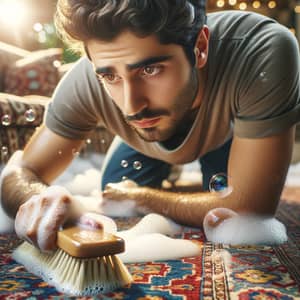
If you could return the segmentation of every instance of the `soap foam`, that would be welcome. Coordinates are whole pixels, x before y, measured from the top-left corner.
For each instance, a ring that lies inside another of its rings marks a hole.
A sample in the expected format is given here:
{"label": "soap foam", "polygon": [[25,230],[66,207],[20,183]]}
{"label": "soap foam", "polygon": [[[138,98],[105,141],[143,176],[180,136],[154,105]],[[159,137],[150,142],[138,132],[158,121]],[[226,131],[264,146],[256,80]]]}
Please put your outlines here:
{"label": "soap foam", "polygon": [[179,225],[170,219],[158,214],[152,213],[143,217],[136,225],[131,228],[127,230],[118,232],[118,235],[127,241],[141,235],[149,234],[154,233],[158,233],[173,236],[182,232],[184,228],[180,225]]}
{"label": "soap foam", "polygon": [[207,240],[208,240],[214,243],[220,243],[236,245],[249,244],[255,245],[256,244],[275,245],[283,243],[288,240],[286,229],[283,223],[282,223],[273,217],[250,214],[239,214],[225,220],[215,227],[210,226],[205,219],[203,224],[204,230]]}
{"label": "soap foam", "polygon": [[198,256],[201,252],[201,245],[196,242],[189,240],[181,239],[177,239],[171,238],[159,233],[151,233],[137,236],[132,239],[125,240],[126,244],[126,249],[124,253],[118,255],[124,263],[144,262],[151,261],[155,261],[177,259],[185,257]]}

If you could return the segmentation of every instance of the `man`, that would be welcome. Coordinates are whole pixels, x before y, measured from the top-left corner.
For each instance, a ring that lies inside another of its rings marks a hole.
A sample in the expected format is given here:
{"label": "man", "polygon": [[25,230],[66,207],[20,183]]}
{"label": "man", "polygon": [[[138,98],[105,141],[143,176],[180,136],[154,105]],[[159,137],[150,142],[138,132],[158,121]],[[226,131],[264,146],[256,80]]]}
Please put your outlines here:
{"label": "man", "polygon": [[[2,191],[2,205],[9,215],[16,218],[15,225],[18,234],[44,250],[55,249],[56,232],[63,223],[80,219],[86,211],[63,187],[47,187],[67,166],[95,127],[101,124],[117,136],[108,153],[102,172],[102,185],[105,197],[117,200],[128,198],[135,200],[136,204],[169,217],[177,222],[193,226],[201,226],[204,216],[213,209],[223,207],[238,212],[248,212],[273,216],[277,207],[291,157],[295,124],[299,119],[299,59],[297,42],[288,30],[271,19],[248,12],[225,12],[208,15],[206,26],[204,1],[194,0],[124,0],[120,1],[82,0],[58,0],[57,24],[62,36],[85,49],[86,54],[66,76],[58,86],[46,114],[45,123],[35,134],[21,155],[10,162],[3,176]],[[161,183],[169,174],[172,164],[181,164],[200,159],[203,176],[203,187],[207,191],[209,181],[213,175],[226,172],[231,193],[204,193],[185,194],[159,190]],[[135,162],[140,162],[143,166],[137,170],[131,166]],[[218,222],[218,216],[217,212],[210,216],[212,222]],[[132,181],[118,185],[124,176]]]}

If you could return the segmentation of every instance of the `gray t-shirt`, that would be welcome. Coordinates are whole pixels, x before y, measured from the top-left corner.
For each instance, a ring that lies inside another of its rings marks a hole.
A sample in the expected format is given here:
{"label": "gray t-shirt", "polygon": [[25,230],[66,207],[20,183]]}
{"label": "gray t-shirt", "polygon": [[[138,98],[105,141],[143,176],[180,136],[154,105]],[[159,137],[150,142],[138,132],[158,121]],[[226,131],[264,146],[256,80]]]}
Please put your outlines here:
{"label": "gray t-shirt", "polygon": [[288,128],[300,120],[299,69],[299,51],[297,41],[289,30],[271,19],[251,12],[227,11],[208,14],[208,26],[211,34],[210,39],[208,61],[206,66],[202,71],[207,79],[205,84],[203,98],[191,129],[181,144],[171,151],[158,142],[146,142],[139,137],[124,120],[120,111],[98,81],[95,74],[91,62],[86,58],[80,59],[59,84],[48,107],[45,121],[48,128],[59,135],[73,139],[86,139],[95,127],[101,125],[105,127],[114,134],[120,136],[127,144],[146,155],[175,164],[180,164],[192,161],[223,144],[234,134],[240,137],[249,138],[260,138],[276,134]]}

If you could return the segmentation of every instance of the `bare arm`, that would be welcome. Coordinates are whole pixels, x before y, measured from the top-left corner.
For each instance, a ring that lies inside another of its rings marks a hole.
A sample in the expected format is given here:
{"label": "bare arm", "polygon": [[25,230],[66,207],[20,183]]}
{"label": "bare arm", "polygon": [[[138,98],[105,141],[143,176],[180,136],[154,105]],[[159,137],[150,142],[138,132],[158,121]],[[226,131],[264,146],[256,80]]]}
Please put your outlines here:
{"label": "bare arm", "polygon": [[69,164],[72,160],[74,151],[79,149],[82,144],[82,140],[74,140],[66,139],[55,134],[43,126],[37,130],[24,150],[23,154],[17,153],[8,163],[3,172],[1,190],[2,197],[1,198],[3,208],[10,217],[15,217],[20,205],[27,201],[32,195],[39,194],[47,188],[48,184],[58,176]]}
{"label": "bare arm", "polygon": [[258,139],[249,139],[234,137],[230,153],[228,169],[228,181],[232,192],[224,196],[218,193],[205,193],[183,194],[172,192],[158,190],[145,187],[124,188],[114,184],[109,185],[104,192],[104,197],[112,199],[130,198],[136,201],[138,205],[146,207],[153,211],[167,216],[180,223],[192,226],[201,226],[204,218],[208,211],[212,209],[222,207],[229,208],[238,212],[250,212],[261,214],[273,215],[276,210],[284,184],[291,157],[294,140],[294,128],[292,128],[278,135],[270,137]]}
{"label": "bare arm", "polygon": [[[15,219],[15,229],[18,236],[30,242],[43,250],[51,250],[56,248],[56,234],[60,227],[68,221],[81,221],[81,217],[88,210],[64,188],[59,186],[48,186],[69,164],[83,143],[81,140],[73,140],[64,138],[55,134],[43,126],[34,135],[25,148],[24,152],[19,151],[14,154],[3,171],[1,177],[1,196],[2,206],[7,214]],[[98,222],[91,222],[83,218],[81,222],[88,222],[94,226],[99,226]]]}

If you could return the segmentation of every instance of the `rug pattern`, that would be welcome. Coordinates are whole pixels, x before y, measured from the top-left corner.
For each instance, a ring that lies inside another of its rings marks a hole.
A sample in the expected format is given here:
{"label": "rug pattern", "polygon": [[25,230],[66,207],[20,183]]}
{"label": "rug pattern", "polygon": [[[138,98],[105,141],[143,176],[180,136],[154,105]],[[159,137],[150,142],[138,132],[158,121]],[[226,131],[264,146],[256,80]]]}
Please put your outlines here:
{"label": "rug pattern", "polygon": [[[161,300],[165,299],[184,300],[209,300],[213,299],[220,300],[234,299],[245,300],[291,300],[300,299],[300,204],[282,201],[277,217],[287,225],[289,239],[288,242],[278,247],[260,246],[246,246],[214,245],[206,241],[202,231],[193,232],[186,230],[182,237],[199,241],[203,246],[200,256],[176,260],[129,264],[127,266],[135,281],[130,287],[119,289],[115,292],[95,297],[82,297],[76,299],[114,299]],[[71,299],[68,296],[60,293],[39,278],[29,273],[11,258],[11,252],[21,241],[13,234],[0,235],[0,299]],[[119,226],[126,228],[137,221],[137,219],[125,220],[118,220]]]}

